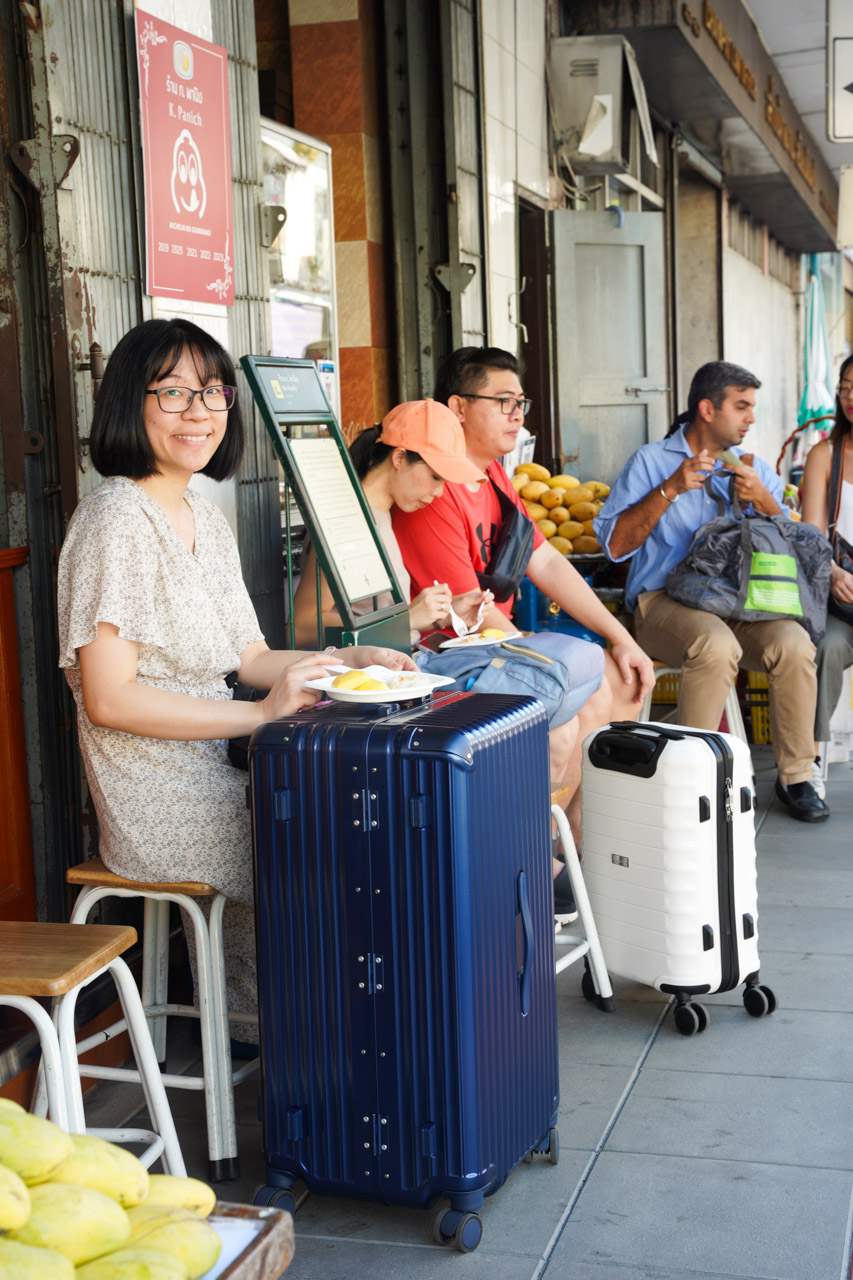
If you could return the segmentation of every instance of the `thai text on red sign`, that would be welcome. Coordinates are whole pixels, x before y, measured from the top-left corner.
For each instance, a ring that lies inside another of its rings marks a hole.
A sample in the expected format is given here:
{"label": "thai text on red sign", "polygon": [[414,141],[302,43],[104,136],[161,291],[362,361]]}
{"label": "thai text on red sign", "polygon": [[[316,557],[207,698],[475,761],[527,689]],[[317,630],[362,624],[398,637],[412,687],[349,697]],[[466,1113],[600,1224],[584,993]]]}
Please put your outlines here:
{"label": "thai text on red sign", "polygon": [[146,285],[148,294],[192,302],[233,303],[233,232],[227,58],[225,50],[137,9],[135,15],[140,88],[145,197]]}

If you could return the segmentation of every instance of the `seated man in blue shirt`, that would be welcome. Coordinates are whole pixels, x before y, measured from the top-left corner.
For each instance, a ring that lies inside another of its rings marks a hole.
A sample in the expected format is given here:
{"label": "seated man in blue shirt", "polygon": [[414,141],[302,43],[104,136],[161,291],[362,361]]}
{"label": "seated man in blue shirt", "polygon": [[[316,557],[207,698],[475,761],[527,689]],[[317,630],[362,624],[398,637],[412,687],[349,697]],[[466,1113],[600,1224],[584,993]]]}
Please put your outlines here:
{"label": "seated man in blue shirt", "polygon": [[778,771],[776,794],[797,820],[820,823],[829,817],[813,755],[812,727],[817,691],[814,645],[804,628],[792,620],[731,622],[674,601],[664,590],[667,574],[685,558],[695,531],[716,515],[716,505],[702,488],[707,474],[714,471],[713,489],[726,500],[731,473],[720,466],[717,454],[730,449],[745,461],[734,469],[736,490],[740,503],[768,515],[782,512],[782,482],[766,463],[739,449],[752,423],[759,380],[747,370],[728,362],[713,362],[700,367],[691,384],[687,412],[664,440],[644,445],[629,459],[594,527],[598,539],[612,561],[631,560],[626,589],[626,607],[634,613],[636,638],[650,657],[681,668],[677,722],[713,731],[719,727],[727,691],[739,668],[767,673],[773,745]]}

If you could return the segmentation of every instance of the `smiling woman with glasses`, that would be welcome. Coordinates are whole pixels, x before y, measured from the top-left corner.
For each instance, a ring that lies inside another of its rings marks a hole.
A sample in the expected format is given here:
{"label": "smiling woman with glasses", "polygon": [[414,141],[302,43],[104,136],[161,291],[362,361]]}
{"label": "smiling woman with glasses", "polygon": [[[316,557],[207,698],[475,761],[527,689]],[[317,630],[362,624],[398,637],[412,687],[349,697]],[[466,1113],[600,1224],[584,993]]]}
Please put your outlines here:
{"label": "smiling woman with glasses", "polygon": [[[222,481],[237,472],[243,449],[243,427],[232,359],[210,335],[185,320],[151,320],[136,327],[115,346],[100,389],[90,434],[91,461],[105,480],[82,499],[71,521],[60,558],[58,578],[60,661],[77,706],[79,744],[99,822],[101,858],[110,870],[130,879],[152,882],[205,881],[227,896],[223,935],[230,1011],[253,1014],[257,1006],[250,823],[245,801],[245,776],[229,763],[226,740],[251,733],[262,722],[312,706],[320,694],[304,688],[305,681],[324,676],[332,663],[415,669],[410,657],[385,649],[365,647],[321,654],[269,650],[243,581],[236,543],[221,509],[189,485],[194,474]],[[226,678],[233,673],[246,685],[270,691],[253,702],[233,700]],[[255,1040],[254,1028],[241,1031],[241,1040]]]}

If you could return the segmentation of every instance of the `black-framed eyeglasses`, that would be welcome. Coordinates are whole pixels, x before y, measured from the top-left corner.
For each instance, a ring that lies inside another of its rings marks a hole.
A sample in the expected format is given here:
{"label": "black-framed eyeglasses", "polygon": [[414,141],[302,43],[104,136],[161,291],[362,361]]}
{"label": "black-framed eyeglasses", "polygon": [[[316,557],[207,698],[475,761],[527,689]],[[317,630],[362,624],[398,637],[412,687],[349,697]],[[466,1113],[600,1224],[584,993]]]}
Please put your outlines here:
{"label": "black-framed eyeglasses", "polygon": [[499,403],[502,414],[509,416],[519,408],[523,416],[527,416],[532,404],[532,400],[525,397],[521,398],[478,395],[473,393],[460,393],[462,398],[492,400]]}
{"label": "black-framed eyeglasses", "polygon": [[220,412],[229,410],[236,400],[237,387],[224,385],[215,385],[199,390],[175,386],[147,390],[145,394],[157,396],[159,406],[162,411],[173,413],[183,413],[190,409],[197,395],[209,411]]}

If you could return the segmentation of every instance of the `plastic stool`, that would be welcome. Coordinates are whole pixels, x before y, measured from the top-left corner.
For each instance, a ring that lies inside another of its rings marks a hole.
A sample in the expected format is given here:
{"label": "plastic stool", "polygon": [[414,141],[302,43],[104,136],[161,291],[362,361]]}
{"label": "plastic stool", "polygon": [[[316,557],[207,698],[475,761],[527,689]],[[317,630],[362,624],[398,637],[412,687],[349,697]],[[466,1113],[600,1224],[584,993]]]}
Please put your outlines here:
{"label": "plastic stool", "polygon": [[[210,885],[202,882],[157,883],[133,881],[111,872],[99,858],[73,866],[66,875],[67,882],[83,886],[70,916],[73,924],[84,923],[97,902],[108,897],[145,899],[142,983],[142,1003],[158,1061],[165,1060],[167,1016],[198,1017],[201,1024],[202,1076],[163,1074],[163,1082],[169,1087],[204,1091],[207,1123],[210,1180],[214,1182],[239,1178],[233,1086],[259,1067],[256,1059],[236,1070],[232,1070],[222,931],[222,920],[226,899]],[[186,912],[193,927],[198,965],[199,1007],[168,1003],[169,904],[174,902]],[[83,1066],[80,1073],[104,1079],[136,1081],[139,1073],[124,1068]],[[124,1027],[120,1023],[90,1038],[78,1049],[81,1053]],[[212,897],[209,923],[196,899]],[[257,1023],[257,1015],[230,1015],[233,1021]]]}
{"label": "plastic stool", "polygon": [[[747,743],[747,736],[734,682],[731,682],[725,702],[724,709],[729,733]],[[654,661],[653,666],[656,681],[664,676],[675,675],[680,677],[682,668],[664,665]],[[653,689],[646,697],[638,717],[638,722],[646,722],[650,720],[653,695]]]}
{"label": "plastic stool", "polygon": [[581,866],[564,808],[570,797],[568,788],[560,788],[551,794],[551,812],[557,827],[580,923],[585,936],[562,933],[562,926],[555,936],[555,946],[572,948],[557,959],[555,967],[558,974],[581,958],[588,957],[582,985],[583,994],[588,999],[596,1002],[601,1010],[611,1012],[615,1007],[612,989],[582,873]]}
{"label": "plastic stool", "polygon": [[[138,990],[128,967],[120,957],[136,940],[136,929],[124,926],[87,925],[82,929],[74,925],[27,922],[0,922],[0,1003],[21,1010],[33,1021],[39,1034],[50,1115],[54,1122],[73,1133],[92,1133],[117,1142],[143,1142],[148,1148],[141,1158],[146,1167],[160,1157],[167,1172],[177,1176],[187,1175],[163,1082],[150,1037]],[[154,1131],[130,1129],[86,1129],[81,1082],[82,1067],[78,1064],[74,1024],[78,991],[108,971],[115,982],[137,1065],[136,1078],[141,1082]],[[53,1022],[39,1002],[38,997],[54,997]]]}

